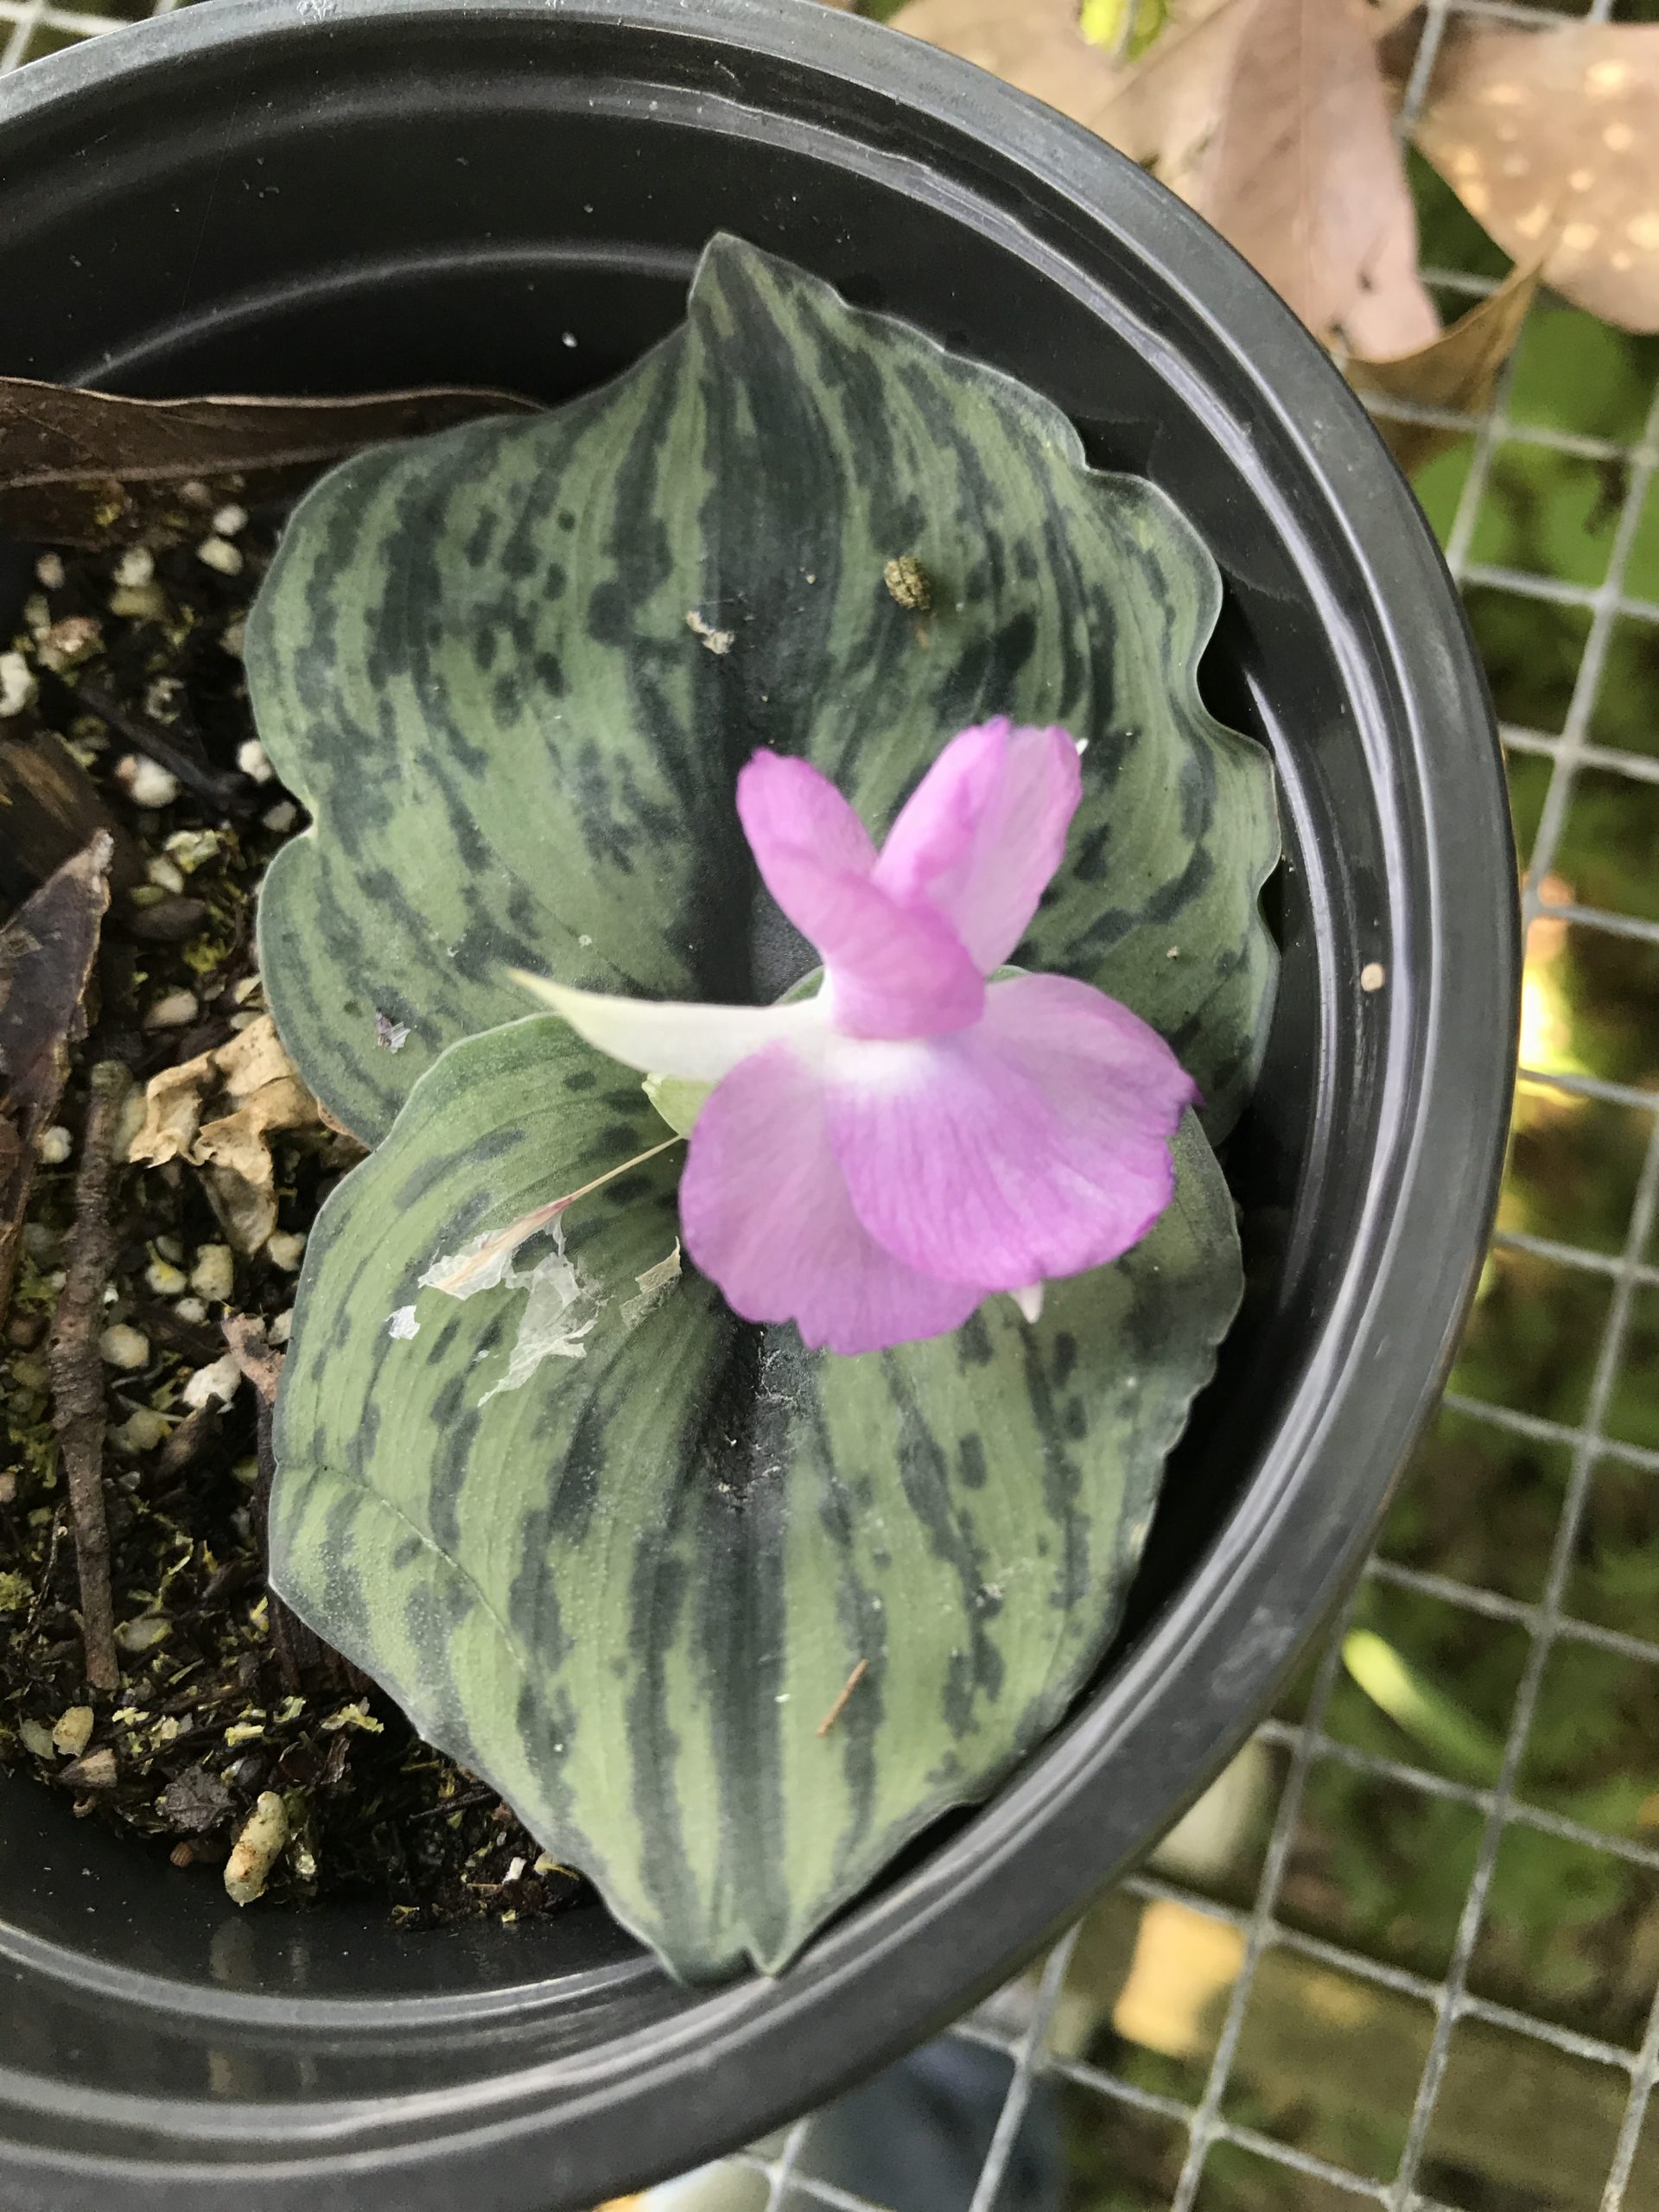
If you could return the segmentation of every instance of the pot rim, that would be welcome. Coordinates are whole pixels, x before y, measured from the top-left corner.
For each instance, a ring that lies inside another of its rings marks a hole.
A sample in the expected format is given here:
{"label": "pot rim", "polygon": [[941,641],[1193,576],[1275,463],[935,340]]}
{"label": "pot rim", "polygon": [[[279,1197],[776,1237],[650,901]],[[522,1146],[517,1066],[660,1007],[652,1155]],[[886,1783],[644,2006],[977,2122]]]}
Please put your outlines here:
{"label": "pot rim", "polygon": [[[423,17],[542,26],[590,23],[717,52],[722,47],[790,64],[932,125],[946,150],[971,130],[1005,178],[1028,181],[1074,234],[1106,232],[1180,288],[1183,307],[1253,418],[1273,424],[1271,456],[1239,436],[1230,457],[1296,539],[1307,536],[1268,465],[1291,455],[1346,554],[1348,604],[1328,576],[1309,586],[1363,704],[1368,762],[1388,855],[1392,942],[1367,955],[1387,961],[1377,1143],[1344,1274],[1263,1459],[1191,1578],[1074,1716],[925,1861],[848,1911],[783,1978],[700,1993],[677,2016],[580,2055],[392,2101],[284,2108],[86,2094],[87,2113],[142,2124],[174,2163],[0,2145],[0,2175],[114,2177],[140,2205],[216,2206],[237,2186],[291,2183],[294,2203],[324,2175],[348,2177],[356,2207],[448,2205],[457,2184],[486,2185],[507,2149],[573,2204],[715,2155],[837,2091],[957,2015],[1048,1941],[1139,1846],[1134,1803],[1190,1802],[1236,1743],[1357,1564],[1450,1360],[1495,1207],[1513,1067],[1519,963],[1513,861],[1491,712],[1450,579],[1408,488],[1321,350],[1243,261],[1180,202],[1090,133],[955,56],[804,0],[222,0],[115,31],[0,80],[0,137],[126,79],[229,49]],[[102,1966],[0,1931],[0,1957],[143,2008],[368,2036],[413,2017],[450,2034],[488,2013],[536,2009],[522,1981],[491,1998],[347,2000],[232,1995]],[[0,2106],[38,2101],[41,2084],[0,2065]],[[1065,228],[1050,216],[1027,254],[1065,259]],[[596,1976],[629,1981],[646,1968],[629,1963]],[[1343,983],[1325,964],[1319,980],[1327,1003]]]}

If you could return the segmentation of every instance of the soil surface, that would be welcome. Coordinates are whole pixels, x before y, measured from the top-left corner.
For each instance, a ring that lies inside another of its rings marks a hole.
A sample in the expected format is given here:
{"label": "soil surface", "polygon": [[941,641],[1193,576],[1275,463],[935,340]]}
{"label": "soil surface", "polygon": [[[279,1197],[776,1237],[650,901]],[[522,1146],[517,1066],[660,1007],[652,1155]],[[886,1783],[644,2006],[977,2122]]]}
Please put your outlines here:
{"label": "soil surface", "polygon": [[[251,1818],[285,1840],[253,1885],[271,1904],[349,1892],[382,1896],[393,1919],[414,1928],[554,1912],[582,1893],[578,1878],[550,1862],[493,1790],[421,1742],[391,1702],[287,1615],[265,1588],[263,1519],[270,1421],[254,1382],[226,1365],[226,1319],[247,1318],[245,1342],[280,1357],[307,1232],[327,1192],[362,1154],[353,1141],[310,1112],[270,1137],[275,1228],[250,1224],[235,1185],[183,1153],[151,1165],[129,1161],[153,1080],[265,1030],[251,929],[257,884],[274,852],[305,821],[256,747],[239,655],[245,612],[275,542],[276,524],[204,498],[172,546],[40,556],[21,628],[0,646],[0,912],[8,913],[103,827],[116,841],[100,951],[60,1108],[43,1135],[0,1349],[0,1765],[70,1796],[75,1814],[128,1832],[136,1847],[170,1855],[181,1879],[219,1880]],[[96,1325],[118,1689],[90,1689],[50,1337],[74,1240],[91,1067],[116,1059],[130,1069],[133,1087],[115,1138],[105,1224],[115,1256]]]}

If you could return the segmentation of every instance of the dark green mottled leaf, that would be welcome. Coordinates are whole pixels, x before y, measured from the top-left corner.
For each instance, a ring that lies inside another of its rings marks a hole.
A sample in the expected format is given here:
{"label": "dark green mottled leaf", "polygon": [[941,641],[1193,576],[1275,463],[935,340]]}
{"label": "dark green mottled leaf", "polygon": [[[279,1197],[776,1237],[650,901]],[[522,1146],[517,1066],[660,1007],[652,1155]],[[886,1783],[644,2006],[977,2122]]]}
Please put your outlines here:
{"label": "dark green mottled leaf", "polygon": [[[1271,771],[1261,749],[1220,728],[1198,704],[1193,671],[1220,602],[1216,565],[1167,500],[1140,480],[1090,473],[1070,423],[1036,395],[888,319],[849,310],[828,287],[728,238],[704,256],[683,327],[613,384],[545,416],[486,422],[356,457],[301,505],[250,620],[246,664],[262,738],[318,825],[282,853],[264,890],[260,937],[270,996],[287,1044],[317,1094],[361,1135],[378,1141],[416,1077],[446,1046],[523,1011],[502,969],[514,963],[596,988],[732,1000],[771,998],[808,960],[773,932],[731,808],[734,772],[758,745],[807,754],[842,785],[879,836],[931,760],[959,727],[995,714],[1065,725],[1086,743],[1084,799],[1065,867],[1018,959],[1099,983],[1164,1031],[1202,1085],[1213,1138],[1236,1115],[1262,1038],[1274,960],[1256,895],[1278,853]],[[377,1013],[410,1031],[396,1055],[377,1046]]]}
{"label": "dark green mottled leaf", "polygon": [[804,1354],[796,1331],[744,1325],[692,1269],[653,1292],[638,1284],[676,1249],[678,1145],[571,1209],[564,1244],[581,1294],[561,1317],[582,1357],[548,1356],[518,1388],[500,1389],[536,1291],[503,1286],[461,1300],[418,1281],[434,1264],[664,1139],[640,1087],[543,1015],[458,1044],[420,1082],[385,1143],[328,1201],[310,1241],[279,1409],[271,1564],[281,1592],[332,1642],[388,1686],[426,1737],[492,1781],[554,1854],[591,1872],[614,1911],[689,1979],[781,1964],[941,1808],[982,1795],[1054,1724],[1105,1648],[1147,1529],[1164,1459],[1237,1305],[1242,1276],[1229,1193],[1195,1120],[1177,1140],[1178,1197],[1149,1236],[1115,1266],[1054,1286],[1034,1329],[998,1298],[955,1336],[855,1360]]}

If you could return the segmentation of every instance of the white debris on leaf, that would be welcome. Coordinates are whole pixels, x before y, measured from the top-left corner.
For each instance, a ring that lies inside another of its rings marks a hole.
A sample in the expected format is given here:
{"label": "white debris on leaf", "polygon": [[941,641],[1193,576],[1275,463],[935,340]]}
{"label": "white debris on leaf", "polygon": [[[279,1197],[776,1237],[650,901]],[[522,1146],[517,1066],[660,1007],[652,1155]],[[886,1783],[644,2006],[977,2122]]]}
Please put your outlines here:
{"label": "white debris on leaf", "polygon": [[[454,1252],[439,1256],[417,1279],[417,1287],[438,1289],[460,1300],[499,1287],[507,1281],[517,1247],[493,1232],[486,1232]],[[477,1256],[488,1251],[488,1258],[475,1267],[472,1264]]]}
{"label": "white debris on leaf", "polygon": [[697,610],[692,609],[687,612],[684,619],[687,626],[709,652],[717,656],[724,656],[729,653],[735,641],[735,631],[712,626]]}
{"label": "white debris on leaf", "polygon": [[681,1276],[681,1244],[677,1237],[672,1251],[658,1262],[635,1276],[639,1295],[626,1301],[620,1309],[622,1324],[632,1329],[663,1304]]}
{"label": "white debris on leaf", "polygon": [[[441,1256],[419,1277],[419,1285],[462,1300],[498,1287],[527,1292],[505,1375],[480,1402],[481,1405],[500,1393],[521,1388],[546,1357],[580,1359],[586,1356],[585,1338],[598,1320],[603,1296],[582,1281],[564,1248],[562,1220],[553,1218],[551,1249],[536,1264],[522,1270],[512,1264],[518,1249],[543,1224],[531,1215],[522,1237],[486,1232],[457,1252]],[[475,1255],[487,1253],[482,1265],[468,1269]]]}
{"label": "white debris on leaf", "polygon": [[[480,1400],[480,1406],[497,1395],[523,1387],[545,1358],[558,1357],[576,1360],[587,1357],[584,1339],[597,1323],[604,1300],[581,1281],[564,1249],[562,1222],[553,1230],[553,1249],[528,1271],[508,1269],[507,1286],[527,1290],[527,1295],[504,1376]],[[581,1321],[574,1318],[578,1311],[587,1314]]]}
{"label": "white debris on leaf", "polygon": [[378,1046],[394,1054],[402,1049],[411,1033],[410,1024],[394,1021],[383,1012],[377,1010],[375,1016],[376,1039]]}
{"label": "white debris on leaf", "polygon": [[1045,1284],[1040,1282],[1009,1293],[1027,1324],[1033,1325],[1040,1319],[1044,1302]]}
{"label": "white debris on leaf", "polygon": [[419,1333],[420,1326],[415,1305],[411,1303],[397,1309],[390,1317],[387,1326],[389,1337],[396,1340],[411,1340]]}

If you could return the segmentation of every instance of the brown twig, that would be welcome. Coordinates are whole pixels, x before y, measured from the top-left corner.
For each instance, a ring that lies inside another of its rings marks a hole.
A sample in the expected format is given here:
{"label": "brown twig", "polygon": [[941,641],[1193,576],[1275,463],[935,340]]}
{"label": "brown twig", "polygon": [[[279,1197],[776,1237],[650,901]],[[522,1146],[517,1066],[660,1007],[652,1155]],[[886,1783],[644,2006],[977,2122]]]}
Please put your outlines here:
{"label": "brown twig", "polygon": [[103,1483],[103,1455],[105,1423],[104,1376],[99,1341],[105,1289],[116,1257],[116,1237],[110,1215],[113,1141],[130,1084],[129,1071],[118,1060],[104,1060],[92,1069],[65,1274],[48,1346],[54,1421],[60,1440],[78,1562],[87,1679],[93,1688],[112,1692],[119,1684],[110,1580],[110,1548]]}
{"label": "brown twig", "polygon": [[854,1668],[830,1708],[818,1726],[816,1733],[820,1738],[825,1736],[836,1724],[868,1669],[868,1659],[861,1659]]}
{"label": "brown twig", "polygon": [[129,710],[94,677],[82,675],[73,687],[73,699],[175,777],[213,808],[232,815],[251,814],[257,804],[256,786],[241,775],[206,766],[148,716]]}

